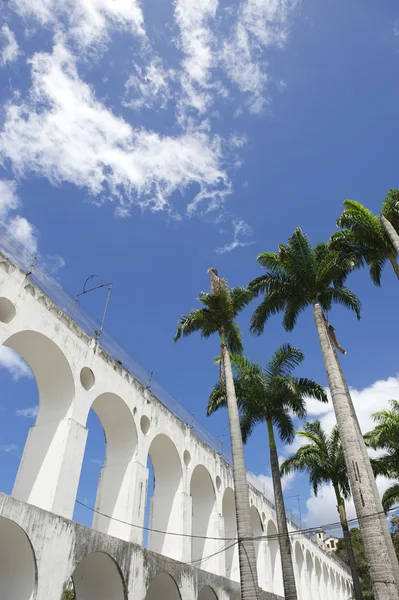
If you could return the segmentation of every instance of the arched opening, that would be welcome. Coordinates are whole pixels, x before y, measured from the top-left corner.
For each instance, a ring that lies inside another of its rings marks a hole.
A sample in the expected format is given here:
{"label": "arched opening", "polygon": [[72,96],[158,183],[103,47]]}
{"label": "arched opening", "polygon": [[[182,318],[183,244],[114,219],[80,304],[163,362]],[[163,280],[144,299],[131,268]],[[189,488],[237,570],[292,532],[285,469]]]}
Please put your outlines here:
{"label": "arched opening", "polygon": [[93,552],[85,557],[76,567],[72,576],[75,592],[76,600],[117,600],[125,600],[127,596],[125,587],[121,573],[116,563],[108,554],[101,552]]}
{"label": "arched opening", "polygon": [[330,580],[329,591],[328,596],[330,600],[334,600],[337,598],[336,591],[336,580],[335,575],[332,569],[330,569]]}
{"label": "arched opening", "polygon": [[[30,399],[19,401],[13,412],[22,417],[35,419],[34,426],[30,428],[12,492],[16,498],[70,518],[72,514],[80,468],[80,464],[67,464],[64,459],[68,443],[76,438],[78,426],[67,418],[75,392],[73,375],[67,359],[56,343],[43,334],[29,330],[15,333],[4,342],[4,349],[9,349],[13,358],[13,364],[10,369],[15,379],[24,374],[20,357],[26,362],[33,374],[37,387],[37,393],[32,390],[32,381],[29,386]],[[30,379],[26,378],[23,383],[24,388]],[[20,383],[19,393],[23,389]],[[13,372],[11,368],[20,369]]]}
{"label": "arched opening", "polygon": [[198,596],[198,600],[218,600],[218,598],[216,594],[212,588],[208,586],[204,586],[200,591],[199,595]]}
{"label": "arched opening", "polygon": [[295,543],[294,550],[296,573],[295,572],[296,577],[296,586],[298,598],[306,600],[306,595],[303,594],[303,579],[304,581],[303,572],[304,558],[302,549],[298,541]]}
{"label": "arched opening", "polygon": [[167,573],[163,572],[156,575],[152,580],[149,587],[146,595],[145,600],[158,600],[162,597],[162,600],[181,600],[181,596],[178,588],[173,578]]}
{"label": "arched opening", "polygon": [[314,567],[312,558],[308,549],[305,554],[305,565],[307,573],[306,581],[305,581],[303,587],[302,585],[304,599],[312,599],[313,597],[312,586],[314,578]]}
{"label": "arched opening", "polygon": [[312,600],[317,600],[321,597],[322,589],[322,570],[320,561],[316,556],[315,560],[315,564],[313,572],[313,577],[311,582],[312,596]]}
{"label": "arched opening", "polygon": [[276,526],[272,520],[269,520],[267,527],[267,534],[270,559],[272,586],[272,592],[277,595],[283,595],[284,591],[283,584],[282,572],[278,534]]}
{"label": "arched opening", "polygon": [[266,591],[266,584],[267,586],[265,563],[266,562],[265,555],[265,545],[264,541],[260,539],[263,535],[263,526],[259,512],[253,504],[250,508],[252,527],[254,542],[256,560],[259,586]]}
{"label": "arched opening", "polygon": [[202,465],[197,465],[193,471],[190,484],[190,493],[192,501],[192,535],[201,537],[193,537],[191,543],[191,561],[196,567],[216,573],[217,573],[218,556],[210,556],[217,551],[216,544],[216,540],[204,538],[211,537],[216,537],[217,530],[214,518],[215,500],[215,493],[211,477],[207,469]]}
{"label": "arched opening", "polygon": [[224,575],[225,577],[234,581],[239,581],[239,571],[238,552],[236,520],[235,499],[233,488],[226,488],[224,492],[222,504],[222,511],[224,527],[224,533],[223,537],[228,539],[223,542],[227,545],[224,554],[225,561],[224,568]]}
{"label": "arched opening", "polygon": [[33,600],[36,595],[36,565],[33,550],[27,535],[22,528],[9,519],[0,516],[0,600]]}
{"label": "arched opening", "polygon": [[[183,510],[182,499],[179,493],[182,479],[182,469],[180,459],[175,446],[168,436],[159,433],[153,440],[149,449],[149,457],[151,461],[154,481],[153,493],[150,500],[149,519],[149,528],[164,532],[171,532],[178,533],[182,532]],[[182,560],[182,539],[175,536],[150,531],[148,535],[148,549],[178,560]],[[147,503],[150,494],[147,493]]]}
{"label": "arched opening", "polygon": [[[133,416],[128,406],[120,396],[108,392],[100,395],[93,402],[88,419],[88,438],[79,489],[79,497],[84,497],[92,492],[94,484],[97,488],[95,506],[97,511],[93,516],[93,527],[98,530],[122,539],[130,539],[130,526],[120,521],[131,522],[133,511],[130,511],[130,487],[131,483],[128,473],[137,445],[137,432]],[[90,492],[87,477],[90,477]],[[103,464],[100,463],[105,453]]]}
{"label": "arched opening", "polygon": [[327,567],[325,563],[323,563],[323,567],[322,572],[323,570],[322,577],[322,598],[326,599],[330,599],[329,590],[329,578],[328,571]]}

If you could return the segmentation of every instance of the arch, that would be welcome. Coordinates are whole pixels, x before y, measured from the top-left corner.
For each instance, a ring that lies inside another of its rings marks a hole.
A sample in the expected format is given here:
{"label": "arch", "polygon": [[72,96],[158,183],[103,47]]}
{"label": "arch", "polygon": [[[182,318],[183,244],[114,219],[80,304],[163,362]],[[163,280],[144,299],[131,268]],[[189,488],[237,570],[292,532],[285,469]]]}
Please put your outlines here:
{"label": "arch", "polygon": [[329,585],[328,596],[330,600],[335,600],[336,598],[336,580],[335,575],[331,567],[330,570]]}
{"label": "arch", "polygon": [[228,579],[235,581],[239,581],[238,545],[233,543],[237,536],[235,500],[234,492],[232,488],[226,488],[223,495],[222,506],[222,510],[224,529],[224,538],[229,538],[231,542],[224,541],[227,545],[224,555],[224,576]]}
{"label": "arch", "polygon": [[295,542],[294,551],[296,571],[296,582],[297,594],[300,599],[306,600],[306,591],[304,594],[304,579],[305,579],[303,571],[304,571],[304,558],[303,551],[299,542]]}
{"label": "arch", "polygon": [[214,590],[209,586],[206,586],[202,587],[198,596],[198,600],[218,600],[218,598]]}
{"label": "arch", "polygon": [[272,520],[269,520],[267,527],[268,547],[269,548],[271,572],[272,587],[272,591],[274,594],[283,596],[284,592],[281,562],[280,551],[277,528],[275,524]]}
{"label": "arch", "polygon": [[72,517],[84,448],[86,433],[83,427],[72,419],[68,419],[75,393],[74,379],[68,360],[58,345],[44,334],[31,330],[26,330],[15,333],[5,340],[4,345],[16,352],[25,360],[31,369],[36,381],[38,393],[38,412],[35,424],[30,430],[13,488],[13,496],[20,500],[30,503],[68,518]]}
{"label": "arch", "polygon": [[209,556],[209,559],[200,563],[195,563],[197,567],[217,573],[218,556],[214,556],[210,557],[217,549],[215,544],[216,540],[208,539],[204,539],[206,536],[211,537],[216,537],[217,527],[214,516],[215,505],[216,497],[212,479],[207,469],[202,465],[197,465],[194,469],[191,477],[190,486],[190,493],[192,501],[192,535],[201,537],[193,537],[191,541],[191,560],[196,561]]}
{"label": "arch", "polygon": [[39,396],[39,408],[36,421],[36,425],[58,421],[64,418],[67,414],[75,393],[74,378],[68,360],[58,345],[48,337],[38,332],[31,330],[18,332],[10,336],[3,344],[18,353],[27,363],[31,369],[37,383]]}
{"label": "arch", "polygon": [[34,553],[29,538],[23,529],[13,521],[4,517],[0,517],[0,600],[33,600],[36,596],[36,563]]}
{"label": "arch", "polygon": [[[154,490],[150,505],[150,528],[162,531],[182,532],[183,511],[182,498],[179,493],[182,480],[182,465],[176,447],[170,438],[164,434],[159,434],[152,440],[148,454],[152,463],[154,478]],[[148,538],[148,549],[181,561],[182,555],[182,539],[176,537],[150,531]]]}
{"label": "arch", "polygon": [[[266,591],[267,580],[266,582],[265,553],[264,549],[265,545],[263,540],[258,539],[257,541],[255,538],[254,543],[256,560],[259,586]],[[262,536],[264,531],[262,521],[259,512],[255,506],[251,504],[250,510],[252,526],[253,537],[258,538]]]}
{"label": "arch", "polygon": [[322,588],[321,593],[322,591],[321,597],[326,600],[329,599],[329,575],[326,563],[323,562],[322,575]]}
{"label": "arch", "polygon": [[315,597],[312,591],[312,586],[314,578],[314,566],[311,554],[310,554],[309,550],[306,550],[305,555],[305,565],[307,573],[306,581],[304,583],[303,590],[306,586],[306,590],[303,596],[306,600],[308,598],[313,600],[313,596]]}
{"label": "arch", "polygon": [[125,600],[127,597],[126,588],[119,568],[113,558],[103,552],[94,552],[87,555],[76,567],[72,576],[76,600],[110,600]]}
{"label": "arch", "polygon": [[[129,539],[130,527],[118,521],[129,521],[130,513],[126,514],[126,506],[129,511],[130,485],[130,478],[126,476],[137,446],[138,437],[135,422],[131,411],[123,399],[114,393],[107,392],[98,396],[92,403],[92,409],[99,419],[104,433],[105,443],[105,456],[104,463],[101,469],[97,491],[96,506],[98,513],[93,514],[93,528],[103,532],[124,539]],[[108,515],[115,518],[111,519],[102,515]]]}
{"label": "arch", "polygon": [[321,580],[322,576],[322,570],[320,561],[318,557],[316,557],[314,563],[313,576],[311,582],[312,600],[317,600],[321,597],[322,589],[322,584]]}
{"label": "arch", "polygon": [[158,600],[161,598],[164,600],[181,600],[181,596],[177,585],[175,581],[172,576],[165,572],[161,572],[156,575],[152,580],[149,587],[146,595],[144,600]]}

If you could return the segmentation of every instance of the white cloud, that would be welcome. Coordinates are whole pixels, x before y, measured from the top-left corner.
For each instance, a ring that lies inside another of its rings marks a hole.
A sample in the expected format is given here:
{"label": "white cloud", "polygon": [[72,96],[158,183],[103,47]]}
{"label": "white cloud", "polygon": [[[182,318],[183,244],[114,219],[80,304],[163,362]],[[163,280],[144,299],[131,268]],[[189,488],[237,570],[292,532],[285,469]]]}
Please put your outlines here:
{"label": "white cloud", "polygon": [[17,455],[18,446],[15,444],[3,444],[5,445],[0,445],[0,451],[2,451],[9,454]]}
{"label": "white cloud", "polygon": [[134,129],[125,121],[115,115],[95,99],[92,89],[79,78],[73,56],[59,43],[52,54],[37,53],[32,60],[33,87],[31,91],[32,101],[7,106],[3,132],[0,136],[0,155],[9,159],[18,175],[25,176],[32,172],[48,178],[54,185],[66,181],[87,189],[99,201],[106,195],[119,202],[119,209],[122,215],[134,204],[154,211],[171,210],[169,199],[174,192],[183,190],[190,185],[197,184],[200,189],[199,195],[214,202],[216,197],[222,198],[228,187],[227,175],[220,167],[223,157],[221,141],[217,136],[210,138],[204,131],[188,131],[177,137],[163,136],[140,128]]}
{"label": "white cloud", "polygon": [[248,236],[252,235],[252,228],[246,223],[242,220],[237,219],[233,221],[233,241],[223,246],[216,249],[217,254],[222,254],[233,250],[238,247],[244,247],[252,244],[255,242],[244,242],[239,239],[240,236]]}
{"label": "white cloud", "polygon": [[38,411],[38,406],[36,405],[37,406],[21,409],[17,409],[16,412],[16,416],[33,419],[37,417]]}
{"label": "white cloud", "polygon": [[17,211],[21,206],[16,190],[16,183],[13,181],[0,179],[0,221],[15,238],[19,240],[26,250],[30,253],[36,253],[38,241],[37,238],[37,231],[33,225],[25,218],[18,215],[10,216],[10,212]]}
{"label": "white cloud", "polygon": [[[307,512],[303,519],[305,527],[315,527],[328,524],[333,524],[338,523],[339,517],[336,506],[336,500],[334,491],[331,485],[322,485],[316,498],[312,492],[306,503]],[[381,496],[388,487],[392,485],[392,481],[383,477],[377,477],[377,486]],[[356,513],[352,499],[346,503],[348,521],[351,519],[356,519]]]}
{"label": "white cloud", "polygon": [[10,211],[14,211],[18,209],[20,205],[19,199],[16,190],[17,187],[15,182],[8,180],[0,179],[0,222],[3,223],[7,220]]}
{"label": "white cloud", "polygon": [[394,23],[393,30],[394,36],[399,36],[399,20],[396,20]]}
{"label": "white cloud", "polygon": [[65,267],[66,263],[65,259],[59,255],[47,255],[41,260],[47,270],[54,276],[57,272]]}
{"label": "white cloud", "polygon": [[16,12],[24,18],[36,21],[41,25],[51,26],[57,32],[62,32],[81,46],[87,46],[97,44],[104,45],[108,39],[111,29],[116,30],[127,31],[140,37],[144,37],[144,26],[143,15],[139,3],[135,0],[11,0],[10,5]]}
{"label": "white cloud", "polygon": [[[257,475],[251,472],[247,472],[247,479],[254,487],[260,491],[268,498],[274,503],[274,499],[273,484],[272,477],[262,474]],[[282,486],[283,492],[288,491],[292,483],[295,478],[295,474],[290,474],[282,478]]]}
{"label": "white cloud", "polygon": [[124,105],[135,110],[137,110],[143,107],[150,108],[159,106],[160,108],[165,109],[168,101],[172,95],[170,84],[175,76],[175,71],[163,69],[162,62],[159,58],[154,57],[148,65],[144,67],[135,66],[135,73],[129,77],[125,85],[125,96]]}
{"label": "white cloud", "polygon": [[0,54],[0,64],[4,66],[15,61],[20,53],[19,47],[14,34],[6,23],[0,30],[0,41],[1,45]]}
{"label": "white cloud", "polygon": [[16,352],[9,348],[1,345],[0,348],[0,368],[4,368],[8,370],[12,376],[13,380],[17,381],[25,377],[32,378],[32,372],[27,364]]}
{"label": "white cloud", "polygon": [[17,239],[18,239],[27,251],[32,254],[35,254],[37,251],[38,242],[37,237],[37,231],[35,227],[25,218],[18,215],[18,216],[12,218],[8,221],[7,226],[8,231]]}

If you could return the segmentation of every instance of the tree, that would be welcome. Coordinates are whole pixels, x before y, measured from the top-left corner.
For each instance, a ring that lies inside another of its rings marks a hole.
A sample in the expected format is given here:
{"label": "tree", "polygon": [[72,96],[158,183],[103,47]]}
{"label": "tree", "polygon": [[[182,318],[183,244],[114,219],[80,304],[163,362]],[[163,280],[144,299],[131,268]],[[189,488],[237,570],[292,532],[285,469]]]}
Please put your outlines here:
{"label": "tree", "polygon": [[285,475],[297,471],[307,471],[316,497],[320,487],[324,483],[332,483],[337,502],[337,508],[344,536],[348,560],[352,575],[355,599],[362,600],[362,593],[346,515],[345,500],[350,498],[350,489],[348,476],[338,428],[334,427],[329,436],[323,429],[319,420],[311,423],[305,423],[303,431],[295,432],[309,443],[300,447],[295,454],[286,460],[281,466],[281,474]]}
{"label": "tree", "polygon": [[[285,598],[289,600],[296,600],[297,596],[288,529],[282,489],[274,429],[277,428],[280,439],[287,443],[291,443],[294,437],[292,414],[302,418],[306,415],[305,396],[312,396],[327,403],[327,398],[323,387],[309,379],[293,377],[292,372],[304,359],[303,352],[285,343],[275,353],[264,368],[260,365],[243,356],[233,356],[234,381],[240,414],[241,433],[245,444],[257,424],[265,422],[268,430],[270,460],[279,536],[279,540]],[[208,408],[208,415],[227,404],[226,391],[223,384],[218,383],[211,392]]]}
{"label": "tree", "polygon": [[[374,597],[370,575],[368,562],[366,558],[364,546],[360,531],[356,528],[352,528],[350,531],[351,546],[355,557],[357,573],[361,579],[361,589],[364,600],[374,600]],[[347,540],[346,538],[339,540],[336,547],[335,554],[349,566],[350,566],[349,562]]]}
{"label": "tree", "polygon": [[182,336],[188,336],[195,332],[199,332],[205,339],[216,333],[220,337],[221,379],[226,390],[232,454],[234,486],[235,499],[241,588],[241,600],[256,600],[258,596],[258,583],[255,552],[250,512],[248,488],[238,410],[230,358],[230,352],[240,354],[243,348],[240,331],[235,319],[240,311],[250,302],[252,295],[246,288],[238,287],[229,290],[225,279],[219,278],[216,269],[208,269],[211,279],[211,293],[200,292],[199,299],[204,308],[194,310],[181,316],[175,337],[175,342]]}
{"label": "tree", "polygon": [[[367,445],[374,449],[383,449],[387,453],[371,462],[376,475],[382,475],[392,478],[399,478],[399,401],[391,399],[390,404],[391,408],[373,413],[371,416],[373,420],[377,425],[373,430],[365,434],[365,440]],[[391,508],[395,503],[399,502],[399,480],[388,488],[383,495],[382,502],[385,511]]]}
{"label": "tree", "polygon": [[355,506],[370,567],[376,600],[398,600],[399,569],[396,559],[392,542],[384,516],[370,462],[347,385],[335,350],[345,353],[338,343],[333,327],[328,323],[326,312],[336,303],[354,311],[360,319],[360,300],[343,283],[348,272],[347,262],[342,260],[341,255],[325,244],[318,244],[313,248],[299,227],[294,232],[286,245],[281,244],[277,253],[259,254],[258,263],[267,271],[248,285],[254,295],[264,294],[264,298],[253,314],[250,328],[254,333],[261,334],[268,319],[274,314],[283,313],[283,325],[289,332],[295,327],[299,314],[309,306],[313,306],[313,313],[320,343],[339,432]]}
{"label": "tree", "polygon": [[359,202],[351,200],[344,200],[344,213],[337,219],[337,225],[343,230],[334,234],[331,239],[331,243],[334,249],[353,261],[353,268],[358,268],[366,264],[368,265],[371,279],[375,285],[380,285],[383,267],[389,261],[395,273],[399,279],[399,265],[397,261],[399,250],[395,248],[394,238],[399,230],[394,228],[399,222],[399,190],[390,190],[382,208],[381,216],[375,215]]}

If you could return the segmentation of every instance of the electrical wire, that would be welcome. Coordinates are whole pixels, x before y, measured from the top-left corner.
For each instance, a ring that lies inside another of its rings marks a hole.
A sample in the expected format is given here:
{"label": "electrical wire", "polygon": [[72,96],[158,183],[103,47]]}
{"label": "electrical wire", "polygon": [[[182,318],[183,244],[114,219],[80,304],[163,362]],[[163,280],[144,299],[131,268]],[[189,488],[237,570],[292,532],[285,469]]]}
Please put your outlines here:
{"label": "electrical wire", "polygon": [[[80,505],[94,513],[106,518],[141,530],[164,535],[176,536],[185,538],[211,540],[222,541],[229,542],[233,540],[239,542],[243,540],[262,541],[279,539],[283,534],[276,533],[276,534],[256,536],[241,539],[229,537],[230,538],[197,535],[177,532],[170,532],[156,529],[128,522],[108,515],[76,499],[76,503]],[[304,528],[287,532],[289,536],[302,535],[308,535],[320,529],[331,530],[342,527],[340,521],[315,527]],[[363,516],[360,520],[385,515],[389,512],[399,510],[395,507],[385,511],[380,511]],[[348,520],[348,524],[353,524],[359,521],[358,517]]]}

